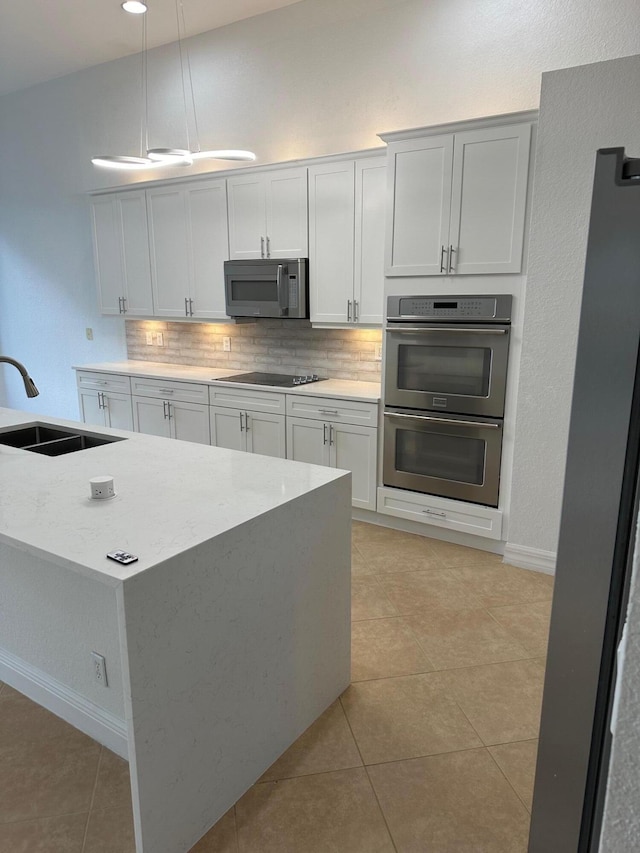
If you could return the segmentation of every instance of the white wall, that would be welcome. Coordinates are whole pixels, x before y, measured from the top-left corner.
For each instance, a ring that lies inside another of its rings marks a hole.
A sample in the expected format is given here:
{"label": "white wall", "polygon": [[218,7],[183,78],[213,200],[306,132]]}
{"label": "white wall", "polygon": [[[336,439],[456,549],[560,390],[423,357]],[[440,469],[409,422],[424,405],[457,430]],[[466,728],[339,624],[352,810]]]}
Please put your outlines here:
{"label": "white wall", "polygon": [[[637,0],[482,0],[305,0],[292,6],[191,39],[191,52],[202,146],[254,148],[263,163],[377,146],[376,133],[537,107],[541,71],[640,52],[640,30],[629,25],[637,12]],[[0,385],[0,403],[53,415],[78,417],[71,364],[122,358],[125,354],[123,321],[99,317],[95,305],[89,225],[83,193],[122,178],[95,170],[88,161],[94,154],[136,152],[139,129],[138,77],[139,62],[133,56],[0,98],[0,253],[0,349],[26,362],[43,394],[27,402],[15,370],[2,368],[7,390]],[[154,51],[149,64],[151,145],[181,144],[176,52],[169,47]],[[83,337],[87,325],[95,330],[93,343]],[[166,172],[166,176],[192,174],[194,170]],[[173,129],[175,135],[163,136],[163,128]]]}
{"label": "white wall", "polygon": [[555,552],[557,548],[571,401],[596,149],[607,147],[625,146],[629,155],[640,156],[640,113],[638,95],[640,87],[640,55],[623,59],[549,73],[543,75],[525,307],[525,319],[520,369],[509,537],[509,544]]}

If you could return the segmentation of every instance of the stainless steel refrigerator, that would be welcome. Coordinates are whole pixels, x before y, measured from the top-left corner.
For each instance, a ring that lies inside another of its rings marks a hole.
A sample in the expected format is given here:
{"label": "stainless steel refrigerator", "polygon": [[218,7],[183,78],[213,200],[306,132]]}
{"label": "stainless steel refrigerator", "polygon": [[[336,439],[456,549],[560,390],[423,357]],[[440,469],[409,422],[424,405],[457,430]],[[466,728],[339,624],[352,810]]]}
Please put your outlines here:
{"label": "stainless steel refrigerator", "polygon": [[609,726],[615,679],[615,658],[626,610],[637,509],[638,471],[640,436],[640,387],[638,367],[640,332],[640,159],[627,158],[623,147],[597,151],[579,333],[560,532],[529,846],[529,853],[592,853],[598,850],[610,748]]}

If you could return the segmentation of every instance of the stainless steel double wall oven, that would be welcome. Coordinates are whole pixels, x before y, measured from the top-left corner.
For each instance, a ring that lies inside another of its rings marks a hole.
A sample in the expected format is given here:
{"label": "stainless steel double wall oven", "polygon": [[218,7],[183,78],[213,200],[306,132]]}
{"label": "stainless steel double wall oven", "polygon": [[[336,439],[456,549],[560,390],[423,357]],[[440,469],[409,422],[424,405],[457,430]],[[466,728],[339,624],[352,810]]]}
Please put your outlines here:
{"label": "stainless steel double wall oven", "polygon": [[387,297],[383,481],[387,486],[492,506],[498,506],[500,467],[512,300],[510,295],[435,297],[417,295]]}

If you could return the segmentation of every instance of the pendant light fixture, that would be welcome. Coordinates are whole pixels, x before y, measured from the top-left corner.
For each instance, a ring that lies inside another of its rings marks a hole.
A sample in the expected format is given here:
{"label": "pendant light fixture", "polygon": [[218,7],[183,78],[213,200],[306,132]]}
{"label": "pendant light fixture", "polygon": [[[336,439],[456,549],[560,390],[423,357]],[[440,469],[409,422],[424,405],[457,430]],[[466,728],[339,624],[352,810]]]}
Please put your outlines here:
{"label": "pendant light fixture", "polygon": [[[201,150],[193,85],[188,49],[182,39],[187,37],[182,0],[175,0],[176,19],[183,100],[185,129],[187,148],[149,148],[148,135],[147,60],[147,41],[146,4],[135,0],[127,0],[120,5],[127,12],[141,15],[142,19],[141,117],[140,150],[139,156],[127,155],[102,155],[92,159],[92,163],[97,166],[119,169],[149,169],[171,165],[192,165],[195,160],[206,159],[216,159],[238,161],[254,161],[257,157],[253,152],[237,149]],[[195,132],[195,150],[192,150],[190,141],[187,99],[187,84],[189,89]],[[188,84],[185,75],[185,67],[187,72]]]}

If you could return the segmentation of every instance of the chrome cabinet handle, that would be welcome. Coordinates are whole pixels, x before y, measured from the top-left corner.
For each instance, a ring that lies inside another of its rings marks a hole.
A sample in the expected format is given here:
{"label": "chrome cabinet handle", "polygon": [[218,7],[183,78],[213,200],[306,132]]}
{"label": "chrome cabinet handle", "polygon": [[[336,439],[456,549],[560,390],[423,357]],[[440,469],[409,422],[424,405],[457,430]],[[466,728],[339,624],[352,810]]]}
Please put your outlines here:
{"label": "chrome cabinet handle", "polygon": [[446,247],[443,245],[441,247],[440,270],[441,273],[445,273],[447,269],[447,266],[444,261],[445,253],[446,255],[447,251]]}
{"label": "chrome cabinet handle", "polygon": [[318,409],[319,413],[324,414],[331,414],[338,415],[339,413],[337,409]]}
{"label": "chrome cabinet handle", "polygon": [[403,325],[387,325],[387,331],[394,333],[405,333],[420,332],[424,334],[438,333],[443,332],[450,333],[474,335],[484,335],[488,334],[493,335],[504,335],[508,333],[508,330],[503,328],[494,328],[458,327],[433,326]]}
{"label": "chrome cabinet handle", "polygon": [[167,419],[167,401],[164,401],[163,399],[163,415],[164,419]]}
{"label": "chrome cabinet handle", "polygon": [[99,409],[103,409],[104,408],[103,401],[103,392],[98,392],[97,396]]}
{"label": "chrome cabinet handle", "polygon": [[502,424],[492,423],[484,423],[478,422],[457,420],[449,418],[439,418],[426,416],[385,411],[383,415],[395,418],[400,418],[426,421],[439,424],[465,427],[469,428],[500,429]]}
{"label": "chrome cabinet handle", "polygon": [[327,444],[327,423],[323,424],[323,445]]}
{"label": "chrome cabinet handle", "polygon": [[265,258],[265,241],[263,236],[260,237],[261,253],[261,258]]}
{"label": "chrome cabinet handle", "polygon": [[186,296],[184,299],[185,316],[189,316],[188,307],[188,299]]}
{"label": "chrome cabinet handle", "polygon": [[245,431],[250,431],[249,422],[249,415],[246,411],[244,414],[245,418]]}
{"label": "chrome cabinet handle", "polygon": [[241,412],[239,413],[240,423],[240,430],[241,432],[244,431],[243,420],[243,412]]}
{"label": "chrome cabinet handle", "polygon": [[354,300],[354,313],[353,322],[357,322],[359,318],[359,302],[356,300]]}
{"label": "chrome cabinet handle", "polygon": [[160,393],[167,394],[171,394],[175,393],[175,389],[166,388],[163,388],[159,389]]}
{"label": "chrome cabinet handle", "polygon": [[330,423],[329,428],[329,443],[330,445],[334,445],[334,427]]}
{"label": "chrome cabinet handle", "polygon": [[449,256],[448,271],[451,272],[456,272],[455,268],[453,264],[453,256],[457,251],[458,250],[454,250],[453,246],[451,244],[449,247]]}
{"label": "chrome cabinet handle", "polygon": [[189,299],[189,315],[192,316],[193,316],[193,301],[190,297]]}
{"label": "chrome cabinet handle", "polygon": [[347,302],[348,307],[347,310],[347,321],[351,323],[351,307],[352,303],[350,299]]}
{"label": "chrome cabinet handle", "polygon": [[270,238],[267,234],[266,241],[266,257],[270,259]]}
{"label": "chrome cabinet handle", "polygon": [[448,518],[445,512],[439,512],[429,509],[425,509],[421,512],[428,515],[435,516],[444,518]]}

